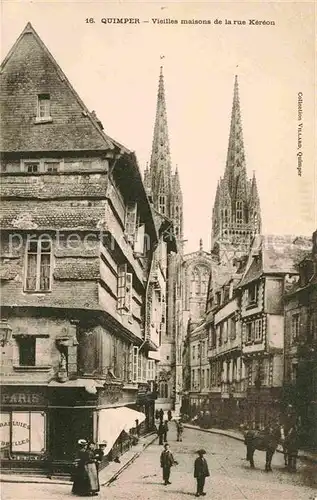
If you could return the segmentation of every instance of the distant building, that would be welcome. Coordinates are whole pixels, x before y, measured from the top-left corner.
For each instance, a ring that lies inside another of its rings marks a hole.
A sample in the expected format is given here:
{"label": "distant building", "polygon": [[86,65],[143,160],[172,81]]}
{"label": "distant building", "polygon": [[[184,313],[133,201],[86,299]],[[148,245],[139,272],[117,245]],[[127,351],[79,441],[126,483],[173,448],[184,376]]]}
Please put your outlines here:
{"label": "distant building", "polygon": [[161,327],[160,359],[157,374],[158,396],[156,403],[157,408],[178,410],[180,406],[180,394],[182,383],[181,340],[182,326],[181,273],[183,237],[183,201],[178,169],[172,173],[165,95],[163,71],[161,66],[160,71],[155,121],[150,164],[146,169],[144,175],[144,182],[149,200],[157,213],[171,223],[166,233],[166,238],[177,242],[174,251],[168,254],[167,267],[165,275],[167,280],[166,311],[165,321]]}
{"label": "distant building", "polygon": [[[154,352],[160,347],[159,329],[151,325],[157,321],[155,280],[160,281],[160,274],[154,277],[158,249],[165,247],[165,220],[156,221],[149,203],[134,154],[106,135],[100,122],[85,106],[33,28],[29,23],[1,65],[1,180],[2,194],[1,283],[2,317],[0,329],[2,347],[1,370],[1,455],[3,467],[13,469],[24,467],[54,471],[66,470],[71,466],[78,439],[84,438],[107,443],[106,453],[125,451],[122,429],[136,428],[137,420],[149,429],[153,424],[154,402],[156,397]],[[173,249],[173,240],[167,240],[164,256]]]}
{"label": "distant building", "polygon": [[[197,382],[194,390],[193,383],[192,374],[195,374],[197,380],[197,372],[191,366],[192,360],[191,355],[192,349],[191,344],[194,341],[191,334],[195,328],[202,322],[205,315],[207,294],[211,265],[211,254],[203,250],[203,242],[201,238],[199,245],[199,250],[184,255],[182,265],[182,311],[183,315],[182,326],[182,358],[183,382],[182,411],[187,412],[191,405],[190,400],[195,398],[199,391],[201,384]],[[208,381],[206,378],[205,385],[207,389],[209,378],[208,374]],[[195,396],[189,397],[193,390],[195,391]],[[207,367],[205,374],[207,377]]]}
{"label": "distant building", "polygon": [[289,283],[284,293],[284,343],[285,347],[284,356],[284,396],[283,401],[285,405],[291,405],[295,411],[301,426],[302,433],[301,437],[304,445],[317,449],[317,230],[313,235],[312,251],[307,252],[305,256],[299,263],[299,275],[297,279]]}
{"label": "distant building", "polygon": [[[242,275],[252,240],[261,230],[261,215],[260,204],[255,175],[250,180],[247,175],[239,96],[238,79],[236,75],[234,83],[234,88],[230,130],[226,164],[224,175],[218,183],[213,210],[212,229],[211,268],[206,306],[206,315],[205,326],[208,332],[209,340],[209,354],[211,379],[210,384],[210,408],[215,419],[223,422],[229,418],[236,419],[236,413],[240,414],[240,404],[244,396],[244,367],[242,359],[241,344],[240,301],[237,286]],[[232,402],[234,396],[236,401]]]}
{"label": "distant building", "polygon": [[245,370],[247,404],[244,418],[249,426],[258,426],[262,428],[280,415],[282,409],[280,404],[282,397],[284,354],[284,311],[283,296],[290,282],[296,281],[298,276],[297,264],[300,259],[310,248],[310,241],[306,238],[294,238],[294,236],[268,236],[255,236],[249,255],[245,271],[239,285],[241,296],[242,354]]}

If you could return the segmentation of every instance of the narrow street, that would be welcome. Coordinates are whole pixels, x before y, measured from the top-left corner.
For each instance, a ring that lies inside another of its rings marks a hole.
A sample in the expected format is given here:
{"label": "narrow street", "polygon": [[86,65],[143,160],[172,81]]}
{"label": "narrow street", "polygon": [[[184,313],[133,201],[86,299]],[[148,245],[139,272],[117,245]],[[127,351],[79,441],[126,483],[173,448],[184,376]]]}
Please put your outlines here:
{"label": "narrow street", "polygon": [[[285,500],[313,500],[317,495],[317,475],[316,466],[299,462],[298,472],[292,475],[285,471],[282,454],[276,453],[273,459],[273,473],[264,473],[264,462],[265,456],[263,452],[257,452],[255,456],[256,470],[250,470],[249,465],[244,459],[245,455],[245,449],[242,443],[224,436],[210,434],[197,430],[185,429],[183,443],[176,442],[176,435],[173,422],[168,438],[174,457],[180,463],[172,470],[170,486],[163,486],[158,459],[162,448],[156,442],[147,448],[137,460],[127,469],[108,487],[102,487],[99,498],[104,499],[122,500],[127,498],[131,500],[153,500],[165,498],[174,499],[193,497],[195,492],[195,484],[193,476],[193,462],[196,457],[195,452],[198,448],[204,447],[209,452],[206,456],[212,476],[207,479],[206,490],[206,497],[215,500],[229,499],[234,500],[270,500],[274,499]],[[42,499],[55,500],[63,500],[69,498],[76,498],[71,493],[71,486],[62,485],[34,484],[18,484],[2,483],[2,500],[38,500]]]}

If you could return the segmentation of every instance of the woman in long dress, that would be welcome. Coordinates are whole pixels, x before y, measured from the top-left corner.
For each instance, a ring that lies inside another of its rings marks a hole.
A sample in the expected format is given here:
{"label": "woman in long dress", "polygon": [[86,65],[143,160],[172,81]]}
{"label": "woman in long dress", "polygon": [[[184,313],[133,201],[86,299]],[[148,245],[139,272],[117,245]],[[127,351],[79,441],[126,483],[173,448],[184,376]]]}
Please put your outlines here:
{"label": "woman in long dress", "polygon": [[100,489],[95,454],[94,443],[89,444],[84,440],[79,440],[78,442],[79,448],[76,461],[75,460],[76,467],[74,475],[74,480],[72,489],[72,493],[79,496],[88,496],[97,495]]}

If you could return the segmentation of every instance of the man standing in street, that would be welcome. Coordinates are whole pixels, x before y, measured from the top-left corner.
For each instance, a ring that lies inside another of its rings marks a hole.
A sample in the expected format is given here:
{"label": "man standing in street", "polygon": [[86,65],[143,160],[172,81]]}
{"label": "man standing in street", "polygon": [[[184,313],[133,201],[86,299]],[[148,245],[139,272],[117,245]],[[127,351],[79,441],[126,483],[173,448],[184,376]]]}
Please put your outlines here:
{"label": "man standing in street", "polygon": [[165,444],[167,441],[167,434],[169,429],[168,426],[168,422],[166,419],[163,425],[163,440]]}
{"label": "man standing in street", "polygon": [[165,485],[168,485],[172,483],[169,481],[170,477],[170,471],[172,466],[177,463],[174,459],[173,455],[169,449],[169,445],[165,442],[164,449],[161,454],[160,459],[160,464],[162,469],[163,475],[163,480]]}
{"label": "man standing in street", "polygon": [[205,458],[204,457],[204,453],[205,455],[206,451],[202,449],[201,449],[197,451],[198,455],[198,456],[195,461],[194,466],[194,477],[196,478],[197,484],[197,488],[196,497],[203,496],[207,494],[204,492],[205,478],[210,475],[207,462]]}

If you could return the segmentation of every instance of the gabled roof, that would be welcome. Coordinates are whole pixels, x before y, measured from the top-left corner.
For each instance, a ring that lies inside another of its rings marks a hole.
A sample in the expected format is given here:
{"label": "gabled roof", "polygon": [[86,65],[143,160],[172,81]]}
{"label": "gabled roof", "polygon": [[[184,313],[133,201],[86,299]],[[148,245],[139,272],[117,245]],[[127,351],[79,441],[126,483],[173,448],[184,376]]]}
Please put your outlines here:
{"label": "gabled roof", "polygon": [[[61,69],[30,23],[28,23],[5,59],[1,66],[1,139],[0,148],[1,152],[82,151],[111,150],[121,146],[106,135],[98,125],[95,115],[91,114],[77,94]],[[38,94],[49,94],[51,103],[51,120],[41,124],[36,121]]]}
{"label": "gabled roof", "polygon": [[244,286],[263,275],[298,274],[298,265],[301,260],[311,252],[312,244],[310,237],[295,237],[292,235],[257,235],[254,239],[250,252],[247,266],[244,274],[239,286]]}

